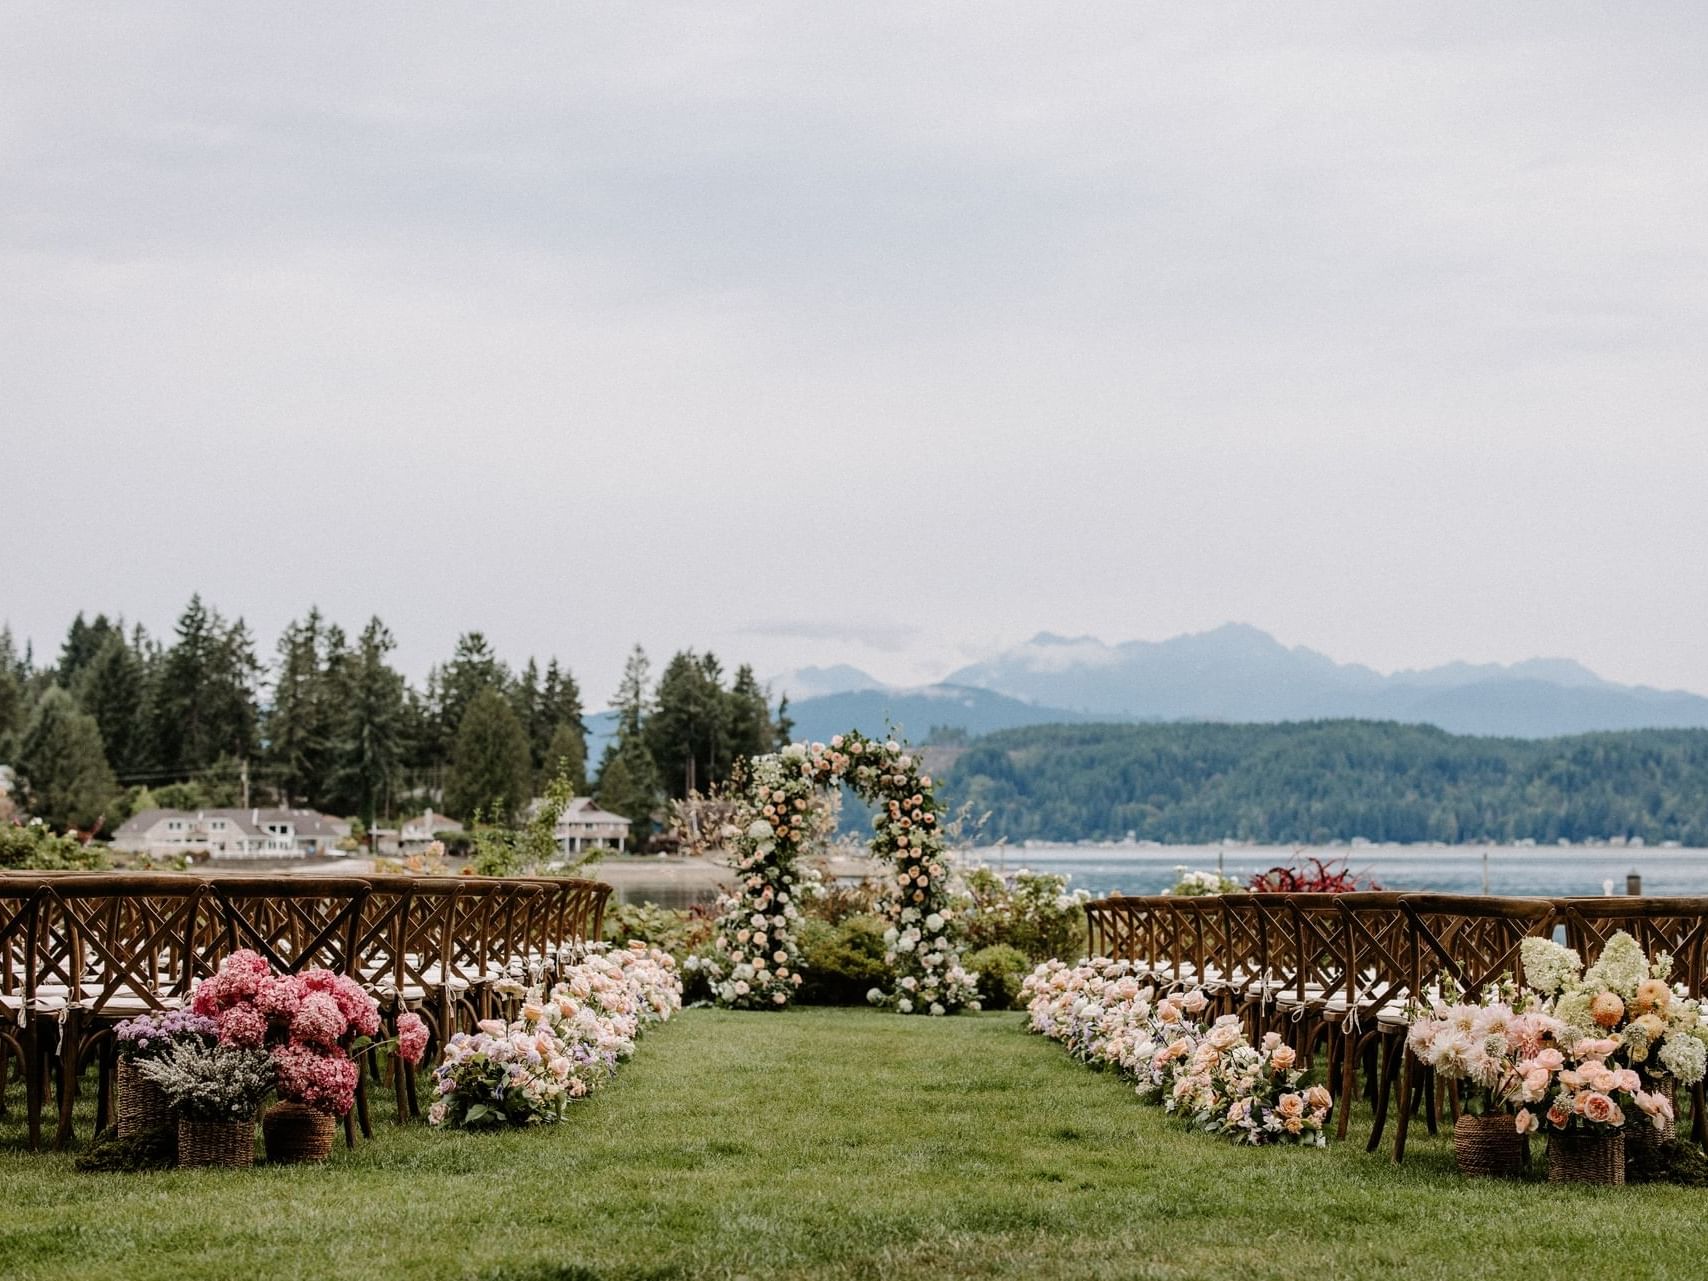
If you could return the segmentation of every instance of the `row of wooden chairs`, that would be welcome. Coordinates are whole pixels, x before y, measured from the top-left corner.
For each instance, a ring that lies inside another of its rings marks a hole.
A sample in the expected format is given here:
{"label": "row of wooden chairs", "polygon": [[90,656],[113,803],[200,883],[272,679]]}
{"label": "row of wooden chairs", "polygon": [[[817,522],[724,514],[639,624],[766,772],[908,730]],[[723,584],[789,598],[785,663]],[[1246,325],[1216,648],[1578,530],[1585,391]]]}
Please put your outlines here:
{"label": "row of wooden chairs", "polygon": [[[30,1147],[38,1147],[48,1096],[57,1095],[56,1148],[70,1139],[78,1084],[91,1062],[97,1066],[96,1128],[108,1124],[117,1047],[114,1027],[140,1014],[165,1012],[188,1005],[195,987],[238,949],[253,949],[281,974],[321,967],[359,981],[378,1000],[387,1036],[405,1010],[421,1014],[436,1044],[500,1010],[514,994],[549,978],[600,936],[609,885],[565,878],[414,877],[405,875],[307,876],[64,873],[0,875],[0,1070],[0,1107],[4,1106],[7,1069],[15,1061],[24,1080]],[[415,1115],[414,1077],[392,1060],[399,1118]],[[345,1133],[353,1143],[355,1124],[372,1134],[365,1080]]]}
{"label": "row of wooden chairs", "polygon": [[[1379,1147],[1392,1108],[1394,1115],[1394,1160],[1403,1159],[1410,1116],[1421,1101],[1431,1134],[1437,1127],[1438,1092],[1430,1072],[1406,1050],[1406,1034],[1416,1010],[1452,987],[1474,1002],[1507,977],[1522,981],[1521,944],[1526,937],[1558,937],[1592,964],[1611,935],[1625,929],[1651,954],[1665,950],[1674,957],[1674,976],[1692,996],[1703,996],[1708,964],[1708,898],[1542,898],[1361,892],[1345,894],[1243,893],[1189,897],[1111,897],[1086,904],[1090,954],[1128,962],[1144,978],[1171,989],[1201,988],[1219,1013],[1238,1013],[1253,1038],[1280,1030],[1311,1063],[1325,1050],[1327,1077],[1339,1087],[1338,1133],[1345,1138],[1363,1065],[1364,1091],[1375,1109],[1369,1150]],[[1692,1090],[1693,1138],[1707,1139],[1708,1111],[1699,1085]],[[1446,1099],[1457,1113],[1457,1094],[1448,1090]]]}

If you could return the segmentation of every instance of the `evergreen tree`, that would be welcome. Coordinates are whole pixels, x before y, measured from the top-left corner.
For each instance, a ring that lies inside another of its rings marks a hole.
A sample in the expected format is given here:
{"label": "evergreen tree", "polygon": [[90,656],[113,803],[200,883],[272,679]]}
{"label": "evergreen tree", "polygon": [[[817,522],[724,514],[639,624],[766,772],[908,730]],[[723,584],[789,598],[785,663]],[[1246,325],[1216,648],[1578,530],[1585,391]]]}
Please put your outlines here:
{"label": "evergreen tree", "polygon": [[726,756],[728,710],[715,656],[698,657],[691,651],[681,651],[671,658],[660,678],[644,733],[660,779],[671,796],[684,796],[690,790],[707,788],[721,776],[720,765]]}
{"label": "evergreen tree", "polygon": [[451,659],[441,671],[439,685],[438,715],[449,745],[458,733],[468,706],[477,695],[485,691],[505,692],[509,683],[509,674],[481,632],[473,631],[459,637]]}
{"label": "evergreen tree", "polygon": [[19,747],[16,766],[28,811],[54,827],[90,827],[99,820],[118,795],[118,786],[105,756],[100,731],[93,717],[79,709],[68,692],[54,687],[42,695]]}
{"label": "evergreen tree", "polygon": [[729,756],[723,767],[725,778],[734,761],[769,753],[778,746],[779,726],[772,720],[766,691],[759,683],[750,665],[744,664],[739,667],[727,697],[729,732],[728,746]]}
{"label": "evergreen tree", "polygon": [[529,741],[532,767],[537,771],[543,766],[545,749],[549,746],[551,729],[543,699],[538,666],[534,658],[530,656],[520,678],[512,684],[509,690],[510,701]]}
{"label": "evergreen tree", "polygon": [[548,664],[541,700],[549,735],[542,772],[546,779],[554,778],[559,771],[551,763],[555,760],[572,760],[576,762],[569,772],[569,779],[584,793],[587,783],[587,732],[580,689],[572,674],[553,658]]}
{"label": "evergreen tree", "polygon": [[396,642],[377,616],[364,628],[352,654],[339,660],[333,674],[338,711],[333,730],[330,770],[332,795],[362,817],[370,828],[396,785],[402,759],[407,719],[405,683],[403,677],[389,666],[388,657]]}
{"label": "evergreen tree", "polygon": [[27,667],[17,652],[14,639],[9,627],[0,627],[0,754],[7,754],[6,747],[11,738],[23,730],[26,720],[26,693]]}
{"label": "evergreen tree", "polygon": [[82,710],[92,716],[99,727],[110,766],[122,776],[147,769],[148,760],[146,726],[146,674],[143,662],[132,649],[121,630],[112,630],[97,653],[80,669],[71,689]]}
{"label": "evergreen tree", "polygon": [[643,840],[661,796],[657,768],[645,737],[645,726],[650,708],[649,681],[650,665],[642,647],[637,643],[627,661],[614,703],[618,716],[617,740],[605,750],[594,795],[601,806],[634,822],[637,846]]}
{"label": "evergreen tree", "polygon": [[510,824],[532,796],[533,769],[526,732],[508,701],[497,689],[489,688],[476,693],[468,703],[455,740],[446,795],[447,808],[456,816],[470,818],[477,810],[492,821]]}
{"label": "evergreen tree", "polygon": [[256,752],[258,718],[255,696],[258,667],[247,628],[240,619],[229,626],[196,595],[178,621],[175,641],[162,657],[151,703],[151,741],[158,766],[188,773],[208,766],[224,754],[247,760]]}
{"label": "evergreen tree", "polygon": [[291,622],[280,636],[271,703],[266,720],[267,758],[270,772],[284,798],[320,801],[328,788],[337,715],[336,702],[337,675],[329,670],[331,657],[342,649],[342,634],[326,627],[318,609],[313,607],[301,622]]}
{"label": "evergreen tree", "polygon": [[617,741],[606,749],[595,791],[596,799],[601,807],[631,820],[634,824],[633,835],[638,848],[650,831],[652,816],[660,802],[661,794],[655,763],[641,735],[620,733]]}
{"label": "evergreen tree", "polygon": [[80,673],[87,668],[113,635],[123,636],[123,624],[109,621],[104,614],[99,614],[92,623],[86,623],[80,610],[69,628],[55,672],[57,683],[68,690],[72,689]]}
{"label": "evergreen tree", "polygon": [[577,730],[573,724],[567,721],[559,723],[545,754],[541,776],[547,780],[565,778],[573,790],[571,795],[584,795],[587,789],[585,733]]}

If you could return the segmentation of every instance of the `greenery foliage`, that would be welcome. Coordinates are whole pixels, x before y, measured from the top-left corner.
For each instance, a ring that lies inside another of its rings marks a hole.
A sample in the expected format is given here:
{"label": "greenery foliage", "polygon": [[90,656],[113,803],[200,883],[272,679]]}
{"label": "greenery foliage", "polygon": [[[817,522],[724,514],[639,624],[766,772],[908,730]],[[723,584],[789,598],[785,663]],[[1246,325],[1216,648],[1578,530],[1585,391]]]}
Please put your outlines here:
{"label": "greenery foliage", "polygon": [[[169,1170],[147,1175],[74,1173],[72,1154],[24,1150],[21,1106],[0,1125],[1,1275],[40,1281],[211,1281],[272,1277],[575,1281],[751,1277],[756,1281],[893,1277],[1048,1281],[1140,1276],[1165,1281],[1244,1281],[1304,1273],[1337,1281],[1508,1281],[1582,1273],[1647,1281],[1694,1281],[1702,1272],[1700,1189],[1649,1185],[1603,1191],[1543,1183],[1540,1171],[1498,1187],[1456,1173],[1448,1124],[1437,1137],[1414,1125],[1403,1165],[1363,1150],[1370,1114],[1360,1107],[1349,1143],[1256,1152],[1202,1141],[1158,1109],[1145,1107],[1115,1074],[1093,1072],[1020,1028],[1014,1013],[907,1021],[877,1011],[802,1009],[784,1017],[693,1009],[672,1020],[609,1086],[550,1129],[467,1136],[381,1122],[379,1141],[339,1149],[319,1168],[260,1166],[238,1178]],[[95,1100],[91,1075],[79,1101],[83,1134]]]}
{"label": "greenery foliage", "polygon": [[1457,736],[1426,726],[1344,720],[1270,725],[1171,724],[1042,726],[991,734],[968,747],[948,773],[950,797],[989,815],[985,828],[991,836],[1022,839],[1136,838],[1166,842],[1248,841],[1313,843],[1362,837],[1375,841],[1582,841],[1620,836],[1708,845],[1708,730],[1654,730],[1529,740]]}
{"label": "greenery foliage", "polygon": [[39,819],[28,822],[0,822],[0,869],[27,871],[98,870],[108,865],[105,846],[92,842],[86,843],[71,835],[57,833]]}

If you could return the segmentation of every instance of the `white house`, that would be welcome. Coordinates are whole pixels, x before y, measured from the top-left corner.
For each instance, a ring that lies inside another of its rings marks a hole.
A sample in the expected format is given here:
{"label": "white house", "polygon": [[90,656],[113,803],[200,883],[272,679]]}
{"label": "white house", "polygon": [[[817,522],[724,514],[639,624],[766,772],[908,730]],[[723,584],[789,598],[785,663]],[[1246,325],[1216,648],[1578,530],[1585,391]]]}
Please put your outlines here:
{"label": "white house", "polygon": [[[575,797],[566,805],[557,822],[554,833],[560,850],[565,855],[577,854],[590,847],[605,846],[621,851],[625,849],[631,826],[631,820],[599,808],[591,797]],[[529,814],[535,813],[544,802],[538,798],[529,805]]]}
{"label": "white house", "polygon": [[227,859],[258,859],[304,857],[331,853],[351,831],[348,822],[310,810],[218,808],[200,811],[149,809],[129,817],[114,833],[113,848],[124,851],[162,856],[206,850],[212,857]]}

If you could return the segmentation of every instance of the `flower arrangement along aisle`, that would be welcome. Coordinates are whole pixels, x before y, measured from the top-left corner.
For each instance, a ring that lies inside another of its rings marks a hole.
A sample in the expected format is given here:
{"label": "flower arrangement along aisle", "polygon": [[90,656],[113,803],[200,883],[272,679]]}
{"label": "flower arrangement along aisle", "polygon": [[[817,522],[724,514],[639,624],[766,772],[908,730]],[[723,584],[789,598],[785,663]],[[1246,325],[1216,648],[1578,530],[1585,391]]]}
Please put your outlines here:
{"label": "flower arrangement along aisle", "polygon": [[739,887],[723,899],[712,950],[703,962],[717,1003],[736,1008],[782,1008],[802,982],[797,938],[801,881],[796,865],[807,834],[806,818],[817,790],[845,784],[876,807],[871,854],[891,868],[882,907],[888,920],[886,961],[895,977],[893,990],[873,989],[869,999],[904,1013],[945,1014],[964,1007],[977,1009],[977,977],[963,969],[939,804],[917,758],[894,740],[879,742],[852,731],[824,743],[793,744],[778,753],[753,759],[729,838]]}
{"label": "flower arrangement along aisle", "polygon": [[452,1035],[435,1070],[435,1099],[427,1114],[431,1125],[443,1128],[485,1129],[556,1123],[571,1104],[604,1084],[633,1050],[641,1030],[668,1020],[681,1006],[681,984],[670,955],[636,942],[618,952],[595,951],[567,969],[549,994],[530,989],[515,1020],[482,1020],[476,1032]]}
{"label": "flower arrangement along aisle", "polygon": [[1288,1143],[1324,1146],[1333,1099],[1322,1085],[1307,1085],[1295,1051],[1272,1032],[1254,1047],[1233,1015],[1203,1023],[1210,1002],[1198,989],[1161,997],[1131,974],[1128,963],[1096,958],[1071,966],[1057,960],[1042,963],[1023,983],[1030,1030],[1062,1042],[1077,1059],[1115,1070],[1134,1082],[1138,1096],[1182,1117],[1190,1127],[1252,1145]]}
{"label": "flower arrangement along aisle", "polygon": [[[264,1052],[268,1057],[280,1103],[263,1120],[273,1161],[323,1159],[330,1153],[333,1119],[347,1114],[353,1105],[360,1071],[354,1054],[369,1049],[381,1026],[378,1002],[353,979],[319,968],[278,976],[258,953],[243,949],[227,957],[216,974],[198,986],[192,1000],[192,1013],[213,1023],[220,1046]],[[425,1028],[418,1015],[406,1012],[399,1016],[397,1054],[407,1062],[418,1062],[425,1044]]]}
{"label": "flower arrangement along aisle", "polygon": [[171,1102],[161,1087],[141,1071],[141,1064],[163,1058],[180,1042],[206,1047],[217,1041],[217,1027],[212,1020],[182,1009],[139,1016],[115,1026],[114,1035],[117,1056],[116,1077],[117,1096],[116,1127],[119,1137],[132,1137],[173,1123]]}

